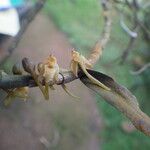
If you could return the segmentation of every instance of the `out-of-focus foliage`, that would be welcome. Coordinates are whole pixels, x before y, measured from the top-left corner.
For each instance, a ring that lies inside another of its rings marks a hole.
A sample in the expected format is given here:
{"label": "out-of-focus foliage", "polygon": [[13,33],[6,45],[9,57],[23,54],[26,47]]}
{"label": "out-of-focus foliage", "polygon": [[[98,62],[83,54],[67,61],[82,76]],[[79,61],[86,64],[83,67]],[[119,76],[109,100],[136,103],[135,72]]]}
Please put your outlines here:
{"label": "out-of-focus foliage", "polygon": [[[121,55],[126,48],[129,41],[129,35],[124,31],[120,25],[120,16],[117,10],[114,8],[121,4],[113,3],[113,8],[111,13],[113,22],[112,31],[109,44],[107,46],[100,61],[96,66],[97,70],[104,72],[114,77],[117,81],[126,86],[136,95],[140,103],[143,110],[149,114],[150,114],[149,108],[150,104],[149,99],[149,84],[150,80],[148,71],[146,71],[142,74],[136,76],[130,75],[130,70],[138,69],[140,67],[136,64],[143,64],[149,61],[149,53],[148,38],[143,30],[139,30],[138,34],[139,36],[135,42],[131,52],[128,57],[127,61],[122,65],[119,64]],[[102,30],[103,24],[103,19],[99,1],[97,0],[63,0],[60,2],[59,0],[51,1],[48,1],[46,10],[53,19],[60,29],[67,34],[71,42],[78,50],[87,55],[90,49],[94,44],[99,37]],[[101,131],[101,135],[100,135],[103,139],[103,146],[102,144],[104,150],[121,149],[126,150],[137,149],[141,149],[145,150],[150,148],[149,138],[138,132],[137,131],[129,134],[124,132],[121,127],[122,121],[126,119],[113,108],[104,102],[103,102],[101,98],[97,97],[98,108],[102,109],[103,118],[105,126],[104,131]],[[148,30],[150,29],[149,22],[150,18],[149,11],[150,9],[144,10],[138,14],[140,21],[146,26]],[[132,12],[130,8],[124,5],[124,10],[127,15],[126,20],[129,27],[132,27]],[[140,1],[140,4],[144,4],[148,1]],[[124,3],[124,0],[121,1]]]}
{"label": "out-of-focus foliage", "polygon": [[[91,46],[95,42],[99,35],[101,28],[99,28],[99,24],[100,25],[102,26],[102,20],[99,19],[101,10],[100,11],[99,3],[97,3],[97,0],[91,0],[87,2],[86,0],[81,0],[83,1],[77,0],[63,0],[60,2],[59,0],[55,0],[55,2],[54,2],[51,0],[50,0],[46,6],[48,11],[49,11],[54,20],[56,21],[58,26],[68,35],[71,42],[77,48],[82,49],[86,49],[86,51],[88,51],[87,48]],[[94,8],[95,10],[93,11],[89,9]],[[96,23],[91,20],[95,20],[97,25],[96,25],[94,24]],[[97,14],[95,16],[95,12],[100,12]],[[88,39],[88,43],[87,41]]]}

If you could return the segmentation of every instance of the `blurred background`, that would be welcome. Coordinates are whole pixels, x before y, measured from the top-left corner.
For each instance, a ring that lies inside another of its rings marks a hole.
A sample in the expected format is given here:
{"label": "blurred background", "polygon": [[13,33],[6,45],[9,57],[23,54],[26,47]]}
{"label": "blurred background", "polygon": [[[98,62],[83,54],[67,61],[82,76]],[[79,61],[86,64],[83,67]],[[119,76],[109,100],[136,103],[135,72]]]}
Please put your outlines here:
{"label": "blurred background", "polygon": [[[146,150],[150,149],[150,145],[149,138],[144,135],[135,129],[126,118],[115,109],[104,101],[101,97],[97,95],[88,89],[78,81],[74,81],[67,85],[73,93],[80,97],[80,100],[73,99],[66,94],[61,88],[57,86],[55,91],[50,91],[50,99],[47,103],[38,88],[30,89],[29,99],[25,103],[19,99],[14,102],[11,107],[6,110],[1,103],[0,114],[0,150],[22,150],[26,149],[31,150],[42,150],[46,149],[51,150],[108,150],[118,149],[129,150],[134,149],[141,150]],[[21,38],[17,47],[13,52],[7,51],[12,48],[12,44],[20,32],[15,35],[6,34],[2,33],[0,37],[0,68],[9,74],[14,63],[21,63],[22,57],[27,57],[36,63],[46,58],[51,53],[57,57],[59,65],[63,68],[69,68],[69,63],[71,59],[71,51],[73,47],[86,56],[87,56],[95,43],[101,36],[104,24],[101,4],[101,0],[48,0],[42,10],[29,25]],[[113,77],[117,82],[127,87],[137,98],[143,111],[150,115],[150,103],[149,99],[150,93],[150,72],[149,68],[150,64],[150,9],[150,2],[145,0],[110,0],[110,8],[112,21],[112,29],[110,39],[98,63],[96,65],[94,69]],[[24,26],[24,19],[30,15],[30,11],[34,9],[36,1],[11,1],[12,6],[7,9],[15,9],[18,15],[20,22],[20,31]],[[1,99],[5,98],[2,91]]]}

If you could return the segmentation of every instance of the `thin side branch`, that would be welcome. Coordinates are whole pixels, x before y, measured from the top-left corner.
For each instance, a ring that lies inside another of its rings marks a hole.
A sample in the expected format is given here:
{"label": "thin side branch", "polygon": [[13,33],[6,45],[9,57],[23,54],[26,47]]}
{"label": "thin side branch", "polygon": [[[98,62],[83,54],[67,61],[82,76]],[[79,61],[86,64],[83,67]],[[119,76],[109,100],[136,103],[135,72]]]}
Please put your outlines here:
{"label": "thin side branch", "polygon": [[126,48],[123,52],[123,54],[121,56],[121,60],[120,64],[123,64],[127,59],[129,55],[129,54],[133,48],[134,46],[134,44],[136,40],[136,38],[132,37],[130,37],[130,39]]}
{"label": "thin side branch", "polygon": [[129,28],[125,23],[123,17],[123,15],[121,15],[120,20],[120,25],[123,29],[130,37],[135,38],[138,36],[137,32],[130,30]]}
{"label": "thin side branch", "polygon": [[131,71],[129,72],[133,75],[138,75],[142,73],[150,67],[150,63],[148,63],[143,66],[143,67],[136,71]]}
{"label": "thin side branch", "polygon": [[96,43],[90,54],[90,56],[88,58],[89,62],[93,65],[97,62],[102,54],[102,52],[106,45],[109,39],[111,30],[111,18],[109,10],[110,8],[109,4],[109,0],[101,0],[102,8],[103,8],[104,24],[103,33],[102,31],[101,39],[98,41]]}

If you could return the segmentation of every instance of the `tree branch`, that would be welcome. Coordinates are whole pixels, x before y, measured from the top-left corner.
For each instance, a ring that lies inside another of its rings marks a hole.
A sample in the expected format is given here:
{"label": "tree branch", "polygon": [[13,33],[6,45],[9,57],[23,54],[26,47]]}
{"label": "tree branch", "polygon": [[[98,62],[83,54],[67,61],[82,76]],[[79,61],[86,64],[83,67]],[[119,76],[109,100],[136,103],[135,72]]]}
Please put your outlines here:
{"label": "tree branch", "polygon": [[101,96],[105,99],[104,100],[113,106],[127,117],[139,131],[143,132],[146,135],[150,136],[150,118],[143,112],[141,110],[137,101],[136,97],[129,92],[128,89],[122,86],[115,82],[112,78],[105,75],[101,73],[90,70],[88,72],[95,78],[104,84],[112,90],[109,91],[105,90],[98,86],[94,84],[82,73],[82,75],[80,72],[80,78],[83,83],[89,88],[96,92]]}
{"label": "tree branch", "polygon": [[110,9],[109,0],[101,0],[101,4],[103,9],[104,23],[103,32],[102,30],[101,39],[98,41],[97,41],[95,45],[91,51],[91,52],[88,58],[89,62],[93,65],[97,62],[102,54],[102,51],[105,47],[109,39],[111,30],[111,18],[109,10]]}
{"label": "tree branch", "polygon": [[[91,70],[87,70],[92,76],[111,89],[110,91],[105,90],[102,88],[94,84],[87,77],[82,71],[79,71],[78,76],[81,80],[86,86],[94,91],[95,91],[104,98],[104,100],[113,106],[125,115],[133,124],[136,128],[145,134],[149,136],[150,136],[150,119],[145,113],[140,110],[139,105],[137,101],[135,96],[130,93],[127,88],[124,87],[115,82],[112,78],[102,73]],[[0,89],[8,89],[22,87],[26,86],[33,87],[38,86],[34,83],[36,82],[33,79],[30,75],[8,75],[1,73],[0,80]],[[64,71],[59,74],[58,79],[55,83],[51,81],[50,85],[58,84],[63,84],[68,83],[73,81],[78,78],[71,72],[69,71]],[[44,82],[43,80],[43,84],[44,86]]]}
{"label": "tree branch", "polygon": [[[29,87],[33,87],[37,86],[35,82],[31,76],[32,75],[9,75],[5,74],[7,75],[1,75],[0,80],[0,89],[11,89],[15,88],[28,86]],[[58,77],[58,79],[55,83],[53,82],[50,83],[50,85],[58,84],[59,85],[65,83],[63,84],[71,82],[76,79],[78,78],[70,71],[63,71],[65,72],[60,73]],[[44,82],[43,80],[43,84],[44,86]]]}
{"label": "tree branch", "polygon": [[133,75],[138,75],[142,73],[150,67],[150,62],[146,64],[138,70],[136,71],[131,71],[129,72]]}

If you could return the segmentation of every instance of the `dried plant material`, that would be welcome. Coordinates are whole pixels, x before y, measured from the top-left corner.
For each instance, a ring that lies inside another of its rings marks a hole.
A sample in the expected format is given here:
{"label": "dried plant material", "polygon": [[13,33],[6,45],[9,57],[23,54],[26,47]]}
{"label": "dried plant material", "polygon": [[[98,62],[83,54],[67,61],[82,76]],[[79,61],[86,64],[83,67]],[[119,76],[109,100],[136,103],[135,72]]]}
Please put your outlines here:
{"label": "dried plant material", "polygon": [[13,90],[8,90],[7,93],[8,93],[5,99],[4,100],[4,105],[5,107],[9,107],[16,98],[23,99],[21,100],[26,101],[28,98],[29,88],[27,87],[20,87],[22,88],[11,89]]}
{"label": "dried plant material", "polygon": [[73,49],[72,54],[71,69],[76,76],[77,76],[79,70],[79,66],[81,69],[92,82],[97,85],[101,87],[106,90],[110,90],[110,88],[109,88],[96,79],[88,73],[86,69],[92,68],[91,67],[91,65],[87,59],[76,51],[75,52]]}
{"label": "dried plant material", "polygon": [[[29,89],[28,87],[22,87],[18,88],[15,88],[7,90],[3,89],[7,94],[7,95],[4,100],[4,106],[7,107],[11,105],[13,101],[17,98],[22,99],[25,101],[26,101],[28,97]],[[17,75],[21,75],[23,74],[23,70],[21,68],[18,64],[16,64],[14,65],[12,70],[13,74]],[[9,76],[5,73],[3,73],[3,76]]]}
{"label": "dried plant material", "polygon": [[65,84],[63,84],[61,85],[65,92],[72,97],[77,99],[81,99],[80,98],[69,91]]}
{"label": "dried plant material", "polygon": [[[29,73],[30,73],[33,78],[34,79],[36,83],[39,87],[42,92],[45,99],[48,100],[49,98],[49,86],[50,82],[54,82],[55,84],[55,82],[58,78],[59,71],[59,67],[57,63],[57,59],[54,56],[50,55],[50,56],[43,61],[43,62],[37,64],[39,65],[32,65],[32,63],[26,58],[24,58],[22,62],[23,64],[24,69]],[[52,87],[50,87],[54,89],[53,86],[51,85]],[[44,85],[43,87],[43,83],[44,81]]]}
{"label": "dried plant material", "polygon": [[[58,63],[57,65],[57,58],[52,55],[48,55],[50,56],[43,61],[43,62],[37,64],[39,65],[34,65],[30,62],[28,58],[24,58],[22,61],[24,69],[30,73],[36,83],[39,87],[42,92],[45,99],[48,100],[49,98],[49,86],[50,88],[50,89],[55,90],[55,89],[53,85],[54,83],[55,85],[57,81],[58,83],[60,70]],[[75,98],[78,98],[70,92],[64,84],[65,83],[62,83],[62,87],[65,91],[66,93]]]}

